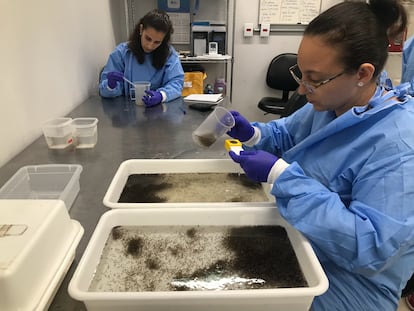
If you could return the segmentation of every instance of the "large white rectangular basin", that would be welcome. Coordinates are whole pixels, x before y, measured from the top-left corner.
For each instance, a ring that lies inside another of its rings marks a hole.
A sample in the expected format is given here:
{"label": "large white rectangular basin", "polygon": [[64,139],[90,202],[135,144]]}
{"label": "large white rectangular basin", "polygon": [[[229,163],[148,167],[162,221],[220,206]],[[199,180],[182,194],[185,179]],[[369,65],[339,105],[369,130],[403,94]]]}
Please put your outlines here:
{"label": "large white rectangular basin", "polygon": [[[279,310],[302,311],[309,310],[314,297],[322,294],[328,289],[328,281],[318,260],[309,242],[295,229],[288,224],[281,218],[277,208],[258,206],[248,207],[224,207],[220,209],[195,206],[191,208],[139,209],[120,209],[107,212],[102,216],[95,230],[72,278],[69,285],[69,293],[73,298],[84,302],[89,311],[122,310],[157,311],[172,311],[217,310],[224,311]],[[190,226],[244,226],[267,225],[279,225],[285,228],[308,286],[289,288],[229,290],[201,291],[102,292],[89,290],[102,254],[106,242],[114,227],[121,226],[175,226],[173,225]]]}
{"label": "large white rectangular basin", "polygon": [[[230,159],[131,159],[123,162],[119,167],[104,197],[103,202],[105,206],[112,208],[171,207],[184,207],[192,205],[196,203],[200,206],[206,206],[210,207],[258,205],[273,206],[275,201],[273,197],[270,193],[270,185],[262,183],[263,197],[260,201],[243,201],[243,199],[239,201],[219,201],[220,194],[229,191],[223,183],[223,187],[217,187],[218,183],[214,185],[214,190],[210,191],[214,202],[205,200],[196,193],[194,196],[194,200],[190,202],[186,201],[158,203],[151,202],[147,203],[125,202],[119,202],[120,197],[130,175],[137,174],[170,174],[181,173],[185,174],[200,173],[215,173],[224,174],[228,173],[245,174],[239,165]],[[205,180],[204,186],[207,191],[214,181]],[[189,191],[193,185],[191,179],[186,186]]]}

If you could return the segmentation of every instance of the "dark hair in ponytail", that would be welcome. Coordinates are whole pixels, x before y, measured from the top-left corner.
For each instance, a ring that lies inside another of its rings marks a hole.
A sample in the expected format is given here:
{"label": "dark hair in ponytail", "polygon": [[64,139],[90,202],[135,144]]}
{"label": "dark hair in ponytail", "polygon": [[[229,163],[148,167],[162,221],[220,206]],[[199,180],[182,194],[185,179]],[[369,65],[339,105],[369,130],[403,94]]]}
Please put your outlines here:
{"label": "dark hair in ponytail", "polygon": [[150,27],[165,34],[165,36],[160,46],[155,49],[152,53],[152,62],[153,66],[157,69],[161,69],[164,65],[169,57],[170,51],[170,44],[171,36],[173,32],[173,27],[168,15],[165,12],[155,9],[146,14],[145,16],[140,19],[130,37],[128,46],[141,65],[145,59],[145,53],[142,48],[141,43],[140,25],[142,25],[143,29]]}
{"label": "dark hair in ponytail", "polygon": [[328,9],[311,21],[305,30],[304,36],[320,36],[329,44],[336,47],[340,51],[341,59],[347,71],[356,71],[364,63],[372,63],[375,67],[374,77],[377,77],[383,69],[387,60],[389,41],[400,36],[407,27],[408,19],[406,10],[398,0],[371,0],[370,3],[349,1],[340,3]]}

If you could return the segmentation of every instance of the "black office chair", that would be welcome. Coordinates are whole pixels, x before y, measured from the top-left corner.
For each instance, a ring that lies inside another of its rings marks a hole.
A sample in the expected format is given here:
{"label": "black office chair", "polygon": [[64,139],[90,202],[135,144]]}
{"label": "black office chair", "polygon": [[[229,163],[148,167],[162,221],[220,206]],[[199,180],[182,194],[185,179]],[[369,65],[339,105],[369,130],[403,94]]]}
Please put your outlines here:
{"label": "black office chair", "polygon": [[260,100],[257,107],[267,113],[277,114],[283,117],[288,116],[306,104],[307,101],[305,96],[297,94],[298,83],[294,80],[289,71],[290,67],[296,64],[297,60],[297,54],[293,53],[284,53],[273,58],[268,68],[266,78],[266,84],[273,89],[282,91],[282,97],[265,97]]}

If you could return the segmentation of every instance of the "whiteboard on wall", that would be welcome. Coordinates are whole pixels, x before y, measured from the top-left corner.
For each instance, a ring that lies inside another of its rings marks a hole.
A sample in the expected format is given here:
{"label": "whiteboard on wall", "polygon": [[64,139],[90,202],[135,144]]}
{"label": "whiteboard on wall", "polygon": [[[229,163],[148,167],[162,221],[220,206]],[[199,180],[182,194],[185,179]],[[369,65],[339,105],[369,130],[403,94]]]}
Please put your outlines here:
{"label": "whiteboard on wall", "polygon": [[171,42],[177,44],[189,44],[190,42],[190,13],[180,13],[168,12],[169,17],[171,22],[173,26],[174,31],[171,37]]}
{"label": "whiteboard on wall", "polygon": [[278,24],[307,24],[320,13],[321,5],[321,0],[260,0],[259,15],[259,24],[263,23]]}

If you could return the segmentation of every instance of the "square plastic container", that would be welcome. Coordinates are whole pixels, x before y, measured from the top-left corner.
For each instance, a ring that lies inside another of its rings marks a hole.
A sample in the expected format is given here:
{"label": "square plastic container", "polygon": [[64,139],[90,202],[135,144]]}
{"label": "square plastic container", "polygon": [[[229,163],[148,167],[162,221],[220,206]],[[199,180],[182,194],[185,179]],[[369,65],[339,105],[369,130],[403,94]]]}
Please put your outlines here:
{"label": "square plastic container", "polygon": [[0,200],[0,310],[5,311],[41,311],[47,309],[69,268],[74,258],[77,246],[84,232],[82,226],[76,220],[71,220],[63,202],[59,200]]}
{"label": "square plastic container", "polygon": [[0,199],[40,199],[63,200],[69,211],[80,189],[79,179],[82,169],[82,165],[68,164],[47,164],[43,165],[25,166],[19,169],[0,189]]}
{"label": "square plastic container", "polygon": [[98,137],[97,131],[97,127],[98,119],[96,118],[90,118],[84,117],[86,118],[77,118],[73,119],[72,123],[73,129],[73,142],[77,148],[92,148],[96,145]]}
{"label": "square plastic container", "polygon": [[134,84],[134,86],[130,88],[130,99],[135,101],[136,105],[144,105],[144,103],[142,101],[142,97],[147,94],[145,92],[146,90],[150,90],[151,84],[149,81],[136,81],[132,83]]}
{"label": "square plastic container", "polygon": [[63,149],[67,147],[72,144],[73,140],[72,133],[72,118],[68,118],[64,117],[65,118],[57,118],[46,121],[42,128],[45,139],[49,148],[52,149]]}
{"label": "square plastic container", "polygon": [[[244,174],[239,165],[230,159],[133,159],[122,162],[112,180],[103,200],[104,205],[111,208],[131,208],[164,207],[180,207],[191,206],[195,203],[201,206],[206,206],[210,207],[235,206],[255,205],[274,206],[275,199],[270,195],[270,186],[266,183],[262,184],[265,199],[260,202],[251,202],[238,201],[224,202],[220,200],[218,195],[228,190],[225,185],[217,190],[211,190],[210,196],[217,200],[216,202],[206,201],[202,201],[197,193],[195,193],[192,202],[148,203],[118,202],[130,175],[135,174],[157,174],[180,173],[187,174],[198,173],[227,173]],[[210,181],[206,181],[205,186],[203,190],[208,189]],[[187,190],[193,186],[188,184]]]}
{"label": "square plastic container", "polygon": [[[122,209],[106,212],[100,219],[84,253],[69,284],[68,290],[71,297],[84,302],[89,311],[122,310],[161,311],[192,311],[196,310],[207,311],[219,310],[223,311],[280,310],[303,311],[309,310],[314,297],[322,294],[328,289],[328,280],[309,242],[280,216],[277,208],[259,206],[211,208],[195,205],[191,208],[141,209]],[[284,227],[308,286],[262,289],[187,291],[102,292],[89,290],[90,285],[97,272],[97,267],[101,259],[105,244],[114,227],[121,226],[137,226],[141,227],[150,226],[177,226],[234,226],[279,225]]]}

